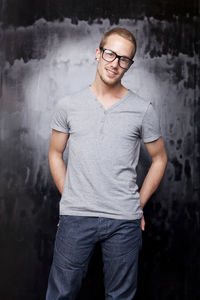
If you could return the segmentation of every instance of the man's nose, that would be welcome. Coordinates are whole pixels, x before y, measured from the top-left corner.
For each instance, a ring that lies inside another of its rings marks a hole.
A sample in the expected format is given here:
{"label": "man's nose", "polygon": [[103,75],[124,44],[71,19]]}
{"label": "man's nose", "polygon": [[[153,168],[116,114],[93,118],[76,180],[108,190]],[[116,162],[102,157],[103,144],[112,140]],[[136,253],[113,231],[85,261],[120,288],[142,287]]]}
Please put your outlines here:
{"label": "man's nose", "polygon": [[117,68],[119,65],[119,58],[117,57],[113,60],[115,61],[111,61],[113,62],[111,63],[114,68]]}

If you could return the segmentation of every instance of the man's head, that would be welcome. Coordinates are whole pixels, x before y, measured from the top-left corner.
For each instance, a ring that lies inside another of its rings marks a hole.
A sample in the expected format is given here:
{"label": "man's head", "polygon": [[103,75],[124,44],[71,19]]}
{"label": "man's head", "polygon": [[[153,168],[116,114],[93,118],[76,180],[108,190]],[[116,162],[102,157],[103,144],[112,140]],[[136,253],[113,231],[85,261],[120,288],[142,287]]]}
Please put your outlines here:
{"label": "man's head", "polygon": [[100,42],[99,47],[99,48],[104,47],[109,36],[114,35],[112,34],[118,35],[127,40],[131,42],[133,46],[133,50],[132,57],[133,58],[136,52],[137,44],[136,45],[136,40],[133,34],[128,30],[124,28],[118,27],[116,27],[104,33]]}
{"label": "man's head", "polygon": [[99,62],[98,64],[97,73],[100,78],[105,84],[110,85],[114,85],[119,84],[124,74],[129,68],[133,62],[132,60],[135,54],[136,50],[136,42],[135,38],[131,32],[126,29],[117,27],[103,34],[99,47],[96,50],[96,58]]}

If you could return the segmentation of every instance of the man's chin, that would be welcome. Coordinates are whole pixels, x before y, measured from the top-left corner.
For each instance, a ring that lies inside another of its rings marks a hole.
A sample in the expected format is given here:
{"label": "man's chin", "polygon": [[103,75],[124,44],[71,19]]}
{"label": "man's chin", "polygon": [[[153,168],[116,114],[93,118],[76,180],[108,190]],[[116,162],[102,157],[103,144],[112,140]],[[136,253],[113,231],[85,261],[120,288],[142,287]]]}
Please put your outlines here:
{"label": "man's chin", "polygon": [[108,86],[115,86],[121,82],[121,78],[116,78],[115,79],[107,78],[109,79],[105,78],[107,79],[102,78],[103,82]]}

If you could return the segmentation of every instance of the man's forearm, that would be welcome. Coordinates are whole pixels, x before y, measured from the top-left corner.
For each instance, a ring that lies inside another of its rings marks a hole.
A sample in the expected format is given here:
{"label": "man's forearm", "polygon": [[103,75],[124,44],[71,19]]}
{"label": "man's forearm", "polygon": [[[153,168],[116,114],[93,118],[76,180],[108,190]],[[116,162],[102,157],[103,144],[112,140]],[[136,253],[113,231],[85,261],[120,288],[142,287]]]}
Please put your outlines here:
{"label": "man's forearm", "polygon": [[58,155],[57,153],[53,153],[49,152],[49,160],[50,170],[54,181],[60,193],[62,194],[64,186],[66,174],[66,166],[63,159],[62,155]]}
{"label": "man's forearm", "polygon": [[159,185],[160,182],[164,174],[164,173],[166,166],[167,161],[165,160],[152,162],[151,166],[147,174],[140,190],[140,195],[141,205],[142,209],[143,209],[146,203],[151,196],[155,191]]}

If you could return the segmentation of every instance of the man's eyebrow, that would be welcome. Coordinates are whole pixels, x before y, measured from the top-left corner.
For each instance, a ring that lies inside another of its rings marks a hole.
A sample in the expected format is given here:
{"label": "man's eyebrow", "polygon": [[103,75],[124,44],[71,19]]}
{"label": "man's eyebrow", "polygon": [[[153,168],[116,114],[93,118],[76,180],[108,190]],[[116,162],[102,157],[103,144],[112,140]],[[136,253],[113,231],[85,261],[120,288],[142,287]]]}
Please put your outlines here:
{"label": "man's eyebrow", "polygon": [[131,58],[125,55],[118,55],[115,51],[108,48],[104,48],[116,54],[121,57],[128,58],[126,59],[133,60]]}

